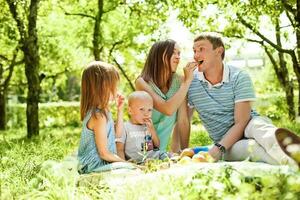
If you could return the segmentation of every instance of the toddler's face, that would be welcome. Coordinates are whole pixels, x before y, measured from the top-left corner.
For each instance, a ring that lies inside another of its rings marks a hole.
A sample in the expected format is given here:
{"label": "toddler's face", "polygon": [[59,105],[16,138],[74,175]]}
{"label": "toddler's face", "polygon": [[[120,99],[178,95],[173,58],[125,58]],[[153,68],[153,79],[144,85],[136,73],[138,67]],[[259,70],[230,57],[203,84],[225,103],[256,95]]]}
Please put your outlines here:
{"label": "toddler's face", "polygon": [[132,101],[131,104],[128,109],[128,112],[131,118],[131,122],[134,124],[145,124],[145,120],[150,119],[152,115],[153,105],[153,104],[152,100],[148,99],[136,99]]}

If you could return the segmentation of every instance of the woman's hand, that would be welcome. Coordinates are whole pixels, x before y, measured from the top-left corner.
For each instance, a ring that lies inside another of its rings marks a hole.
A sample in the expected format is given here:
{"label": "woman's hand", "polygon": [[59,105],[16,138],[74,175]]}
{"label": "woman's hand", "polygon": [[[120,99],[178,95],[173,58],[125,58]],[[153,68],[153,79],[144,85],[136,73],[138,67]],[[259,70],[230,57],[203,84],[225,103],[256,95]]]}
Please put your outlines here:
{"label": "woman's hand", "polygon": [[198,62],[188,62],[186,66],[183,70],[184,70],[184,80],[185,82],[190,83],[193,79],[193,73],[195,69],[196,69],[198,64],[196,63]]}

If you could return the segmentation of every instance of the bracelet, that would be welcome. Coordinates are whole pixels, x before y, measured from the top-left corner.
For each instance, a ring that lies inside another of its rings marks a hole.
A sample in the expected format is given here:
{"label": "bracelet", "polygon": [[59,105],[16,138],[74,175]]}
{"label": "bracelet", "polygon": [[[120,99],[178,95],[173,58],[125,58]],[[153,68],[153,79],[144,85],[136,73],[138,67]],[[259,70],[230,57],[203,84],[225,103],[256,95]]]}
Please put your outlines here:
{"label": "bracelet", "polygon": [[120,137],[116,138],[115,137],[115,142],[119,142],[123,143],[122,138]]}
{"label": "bracelet", "polygon": [[213,144],[220,150],[221,154],[221,160],[224,161],[225,159],[226,148],[222,145],[218,143]]}
{"label": "bracelet", "polygon": [[223,154],[226,153],[226,148],[222,145],[218,143],[213,144],[217,147],[218,147],[218,148]]}

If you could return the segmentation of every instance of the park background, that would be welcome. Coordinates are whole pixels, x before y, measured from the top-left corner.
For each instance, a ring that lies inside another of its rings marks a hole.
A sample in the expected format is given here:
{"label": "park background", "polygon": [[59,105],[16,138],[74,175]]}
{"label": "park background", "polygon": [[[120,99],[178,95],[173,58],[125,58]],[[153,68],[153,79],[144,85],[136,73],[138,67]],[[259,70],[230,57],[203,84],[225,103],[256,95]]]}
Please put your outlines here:
{"label": "park background", "polygon": [[[226,0],[163,0],[103,0],[93,1],[77,0],[45,1],[33,0],[0,0],[0,130],[0,199],[15,199],[32,197],[49,199],[97,198],[110,194],[109,188],[102,186],[95,187],[87,186],[80,188],[72,184],[62,186],[54,180],[49,187],[39,175],[42,164],[47,160],[60,161],[76,150],[79,141],[81,124],[79,116],[80,82],[82,69],[92,60],[100,60],[114,64],[118,68],[121,75],[121,83],[118,88],[125,96],[134,90],[134,81],[142,69],[147,53],[154,42],[170,38],[176,40],[181,47],[181,60],[178,73],[182,73],[182,68],[193,55],[192,50],[193,38],[199,33],[205,31],[214,31],[223,35],[226,46],[226,62],[249,72],[252,78],[257,96],[254,106],[261,114],[270,118],[278,126],[286,127],[300,134],[299,114],[300,55],[300,0]],[[262,187],[257,189],[257,179],[244,179],[245,187],[222,191],[220,196],[244,194],[246,198],[252,199],[250,194],[255,194],[253,198],[293,199],[299,196],[300,189],[292,190],[290,185],[300,186],[299,172],[293,181],[289,184],[290,176],[277,173],[282,181],[274,183],[273,187]],[[193,117],[190,146],[212,144],[197,116]],[[198,199],[202,192],[209,193],[208,198],[214,198],[218,189],[209,191],[193,188],[191,198]],[[178,188],[179,196],[186,192],[186,187]],[[221,177],[226,175],[227,170],[219,172]],[[274,174],[264,174],[268,178],[274,178]],[[211,177],[200,179],[209,181]],[[226,177],[221,182],[226,182]],[[129,118],[125,113],[125,119]]]}

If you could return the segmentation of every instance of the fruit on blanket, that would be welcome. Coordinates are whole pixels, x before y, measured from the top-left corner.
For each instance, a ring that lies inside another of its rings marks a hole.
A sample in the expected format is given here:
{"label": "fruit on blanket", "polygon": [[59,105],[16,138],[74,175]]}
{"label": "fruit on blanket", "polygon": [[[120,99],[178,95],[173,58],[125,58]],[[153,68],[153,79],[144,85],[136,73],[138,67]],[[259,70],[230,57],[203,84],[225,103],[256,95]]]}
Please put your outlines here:
{"label": "fruit on blanket", "polygon": [[193,149],[189,148],[187,148],[183,150],[180,155],[181,158],[185,156],[187,156],[191,158],[193,157],[194,153]]}
{"label": "fruit on blanket", "polygon": [[191,163],[191,158],[187,156],[183,156],[179,161],[178,163],[185,165]]}
{"label": "fruit on blanket", "polygon": [[192,157],[192,161],[194,162],[198,162],[196,163],[201,162],[207,162],[207,160],[205,156],[203,154],[199,153],[197,154],[196,154]]}
{"label": "fruit on blanket", "polygon": [[203,155],[205,158],[207,163],[208,162],[214,162],[215,161],[213,157],[207,152],[202,152],[202,151],[197,154],[199,154]]}
{"label": "fruit on blanket", "polygon": [[176,161],[180,160],[181,157],[178,155],[174,156],[173,155],[170,159],[173,161],[178,162]]}

